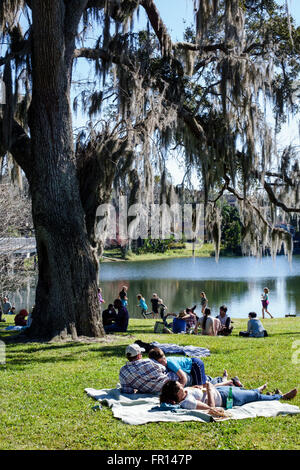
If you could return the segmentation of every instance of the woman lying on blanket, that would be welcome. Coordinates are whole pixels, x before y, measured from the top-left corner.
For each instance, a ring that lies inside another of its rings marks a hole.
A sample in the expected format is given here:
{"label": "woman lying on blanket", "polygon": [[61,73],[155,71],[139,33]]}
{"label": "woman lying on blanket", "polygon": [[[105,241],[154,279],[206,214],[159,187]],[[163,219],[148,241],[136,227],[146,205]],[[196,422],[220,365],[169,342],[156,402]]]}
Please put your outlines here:
{"label": "woman lying on blanket", "polygon": [[[178,377],[178,381],[184,386],[197,385],[202,385],[211,380],[206,375],[203,361],[198,358],[183,357],[177,356],[168,356],[167,358],[161,348],[156,347],[149,350],[149,358],[158,362],[164,366],[170,371],[176,373]],[[228,381],[224,370],[223,380],[216,386],[225,385],[223,386],[235,384],[241,386],[237,377]],[[235,378],[238,381],[235,383]]]}
{"label": "woman lying on blanket", "polygon": [[[216,387],[210,383],[207,383],[203,386],[196,386],[184,388],[178,381],[168,381],[163,385],[160,395],[160,404],[165,403],[174,405],[179,404],[182,408],[189,409],[194,409],[207,411],[217,415],[226,407],[226,400],[228,396],[230,387],[226,386]],[[297,393],[296,388],[285,394],[263,395],[262,393],[268,385],[264,385],[254,390],[247,390],[236,387],[232,387],[233,402],[233,406],[241,406],[247,403],[258,401],[267,401],[284,399],[289,400],[295,397]]]}

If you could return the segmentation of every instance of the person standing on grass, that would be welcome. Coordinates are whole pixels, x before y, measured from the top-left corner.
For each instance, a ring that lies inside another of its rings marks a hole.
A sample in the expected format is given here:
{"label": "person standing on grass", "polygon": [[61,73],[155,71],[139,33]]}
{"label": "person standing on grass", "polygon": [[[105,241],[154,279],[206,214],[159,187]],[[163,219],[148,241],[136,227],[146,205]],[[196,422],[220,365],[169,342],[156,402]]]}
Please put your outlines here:
{"label": "person standing on grass", "polygon": [[263,291],[264,292],[261,296],[262,308],[262,316],[263,320],[265,318],[264,315],[265,311],[271,318],[274,318],[268,310],[269,300],[268,295],[269,297],[269,290],[266,286]]}
{"label": "person standing on grass", "polygon": [[157,294],[155,293],[154,292],[150,301],[152,305],[152,311],[151,311],[153,319],[154,318],[158,318],[159,312],[158,307],[159,309],[159,298]]}
{"label": "person standing on grass", "polygon": [[204,314],[205,308],[206,308],[208,304],[208,300],[206,296],[205,292],[201,292],[200,297],[201,295],[201,313]]}
{"label": "person standing on grass", "polygon": [[121,301],[123,306],[126,307],[127,307],[128,303],[127,292],[128,289],[127,286],[123,286],[120,292],[119,293],[119,298]]}
{"label": "person standing on grass", "polygon": [[98,299],[100,304],[105,303],[105,301],[102,296],[102,289],[100,288],[98,288]]}
{"label": "person standing on grass", "polygon": [[3,314],[5,315],[9,314],[9,313],[11,310],[12,306],[10,302],[9,301],[8,297],[4,297],[3,300],[3,305],[2,303],[3,309]]}
{"label": "person standing on grass", "polygon": [[159,299],[158,305],[159,307],[160,316],[163,321],[164,319],[165,313],[168,307],[165,305],[162,299]]}

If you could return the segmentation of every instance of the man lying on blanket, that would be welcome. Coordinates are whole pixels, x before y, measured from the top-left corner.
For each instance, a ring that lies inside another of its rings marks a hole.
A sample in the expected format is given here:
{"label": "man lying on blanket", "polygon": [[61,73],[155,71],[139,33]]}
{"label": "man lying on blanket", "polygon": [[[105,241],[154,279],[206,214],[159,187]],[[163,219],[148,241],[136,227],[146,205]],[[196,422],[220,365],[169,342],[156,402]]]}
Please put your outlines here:
{"label": "man lying on blanket", "polygon": [[[219,383],[223,385],[232,385],[234,381],[228,381],[225,375],[221,378],[212,379],[205,374],[204,363],[198,358],[182,358],[184,361],[182,368],[177,366],[176,370],[168,370],[164,364],[160,363],[153,350],[148,353],[152,359],[143,359],[142,353],[146,350],[135,343],[127,346],[125,354],[128,360],[127,364],[122,367],[119,374],[119,378],[122,393],[130,394],[135,393],[147,393],[158,394],[165,383],[171,380],[175,381],[178,380],[185,386],[203,385],[210,380],[214,383]],[[178,364],[179,358],[176,358]]]}

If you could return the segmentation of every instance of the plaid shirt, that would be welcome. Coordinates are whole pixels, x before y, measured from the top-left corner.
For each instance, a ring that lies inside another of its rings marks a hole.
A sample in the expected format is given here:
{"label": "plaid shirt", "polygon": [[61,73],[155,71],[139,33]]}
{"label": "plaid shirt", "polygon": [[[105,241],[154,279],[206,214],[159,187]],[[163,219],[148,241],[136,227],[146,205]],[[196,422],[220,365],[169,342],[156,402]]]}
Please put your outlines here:
{"label": "plaid shirt", "polygon": [[178,376],[172,372],[166,372],[166,368],[158,362],[150,359],[142,359],[130,362],[129,362],[120,369],[119,379],[121,386],[121,392],[129,394],[134,393],[136,389],[140,393],[159,393],[163,385],[169,380],[177,380]]}

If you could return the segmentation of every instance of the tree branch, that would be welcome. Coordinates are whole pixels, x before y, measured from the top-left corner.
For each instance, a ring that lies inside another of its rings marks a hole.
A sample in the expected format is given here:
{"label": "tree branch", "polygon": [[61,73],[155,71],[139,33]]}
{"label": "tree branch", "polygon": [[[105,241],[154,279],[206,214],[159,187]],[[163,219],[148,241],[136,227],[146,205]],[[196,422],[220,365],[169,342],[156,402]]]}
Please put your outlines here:
{"label": "tree branch", "polygon": [[141,0],[139,5],[142,5],[146,12],[153,29],[159,41],[162,51],[163,55],[168,55],[168,54],[172,48],[172,42],[171,38],[155,4],[152,0]]}
{"label": "tree branch", "polygon": [[[252,208],[257,214],[259,218],[263,221],[263,223],[267,226],[272,230],[273,230],[273,227],[266,219],[262,214],[260,209],[249,200],[248,198],[244,197],[243,197],[236,192],[236,190],[227,184],[226,189],[233,194],[234,194],[237,199],[241,201],[246,201]],[[229,177],[227,177],[228,179],[229,181]]]}
{"label": "tree branch", "polygon": [[65,35],[69,35],[73,38],[75,38],[80,20],[83,12],[87,6],[88,0],[74,0],[65,2],[66,7],[65,20]]}
{"label": "tree branch", "polygon": [[173,48],[176,49],[180,49],[194,51],[199,51],[210,52],[220,50],[227,54],[228,54],[229,50],[227,46],[223,43],[212,44],[208,45],[200,45],[192,43],[184,42],[178,42],[173,44]]}
{"label": "tree branch", "polygon": [[31,140],[22,127],[14,119],[12,129],[11,143],[9,148],[4,148],[3,143],[4,141],[2,131],[3,120],[0,117],[0,154],[3,155],[9,151],[18,164],[22,169],[25,173],[29,181],[33,163],[32,159],[31,144]]}
{"label": "tree branch", "polygon": [[270,184],[265,181],[264,182],[264,188],[268,195],[270,202],[277,206],[278,207],[282,208],[285,212],[290,213],[300,213],[300,208],[295,208],[286,206],[286,204],[279,200],[278,199],[275,194]]}
{"label": "tree branch", "polygon": [[4,57],[0,57],[0,66],[4,65],[8,62],[16,58],[24,55],[30,53],[31,49],[31,45],[30,47],[31,42],[28,40],[24,40],[26,41],[22,41],[22,45],[23,45],[22,49],[18,50],[15,51],[5,55]]}
{"label": "tree branch", "polygon": [[117,54],[112,55],[108,50],[99,48],[95,49],[91,48],[81,48],[74,50],[74,58],[84,58],[94,60],[102,60],[107,62],[111,62],[117,64],[121,64],[133,68],[132,63],[129,59],[129,56],[119,55],[115,55]]}

